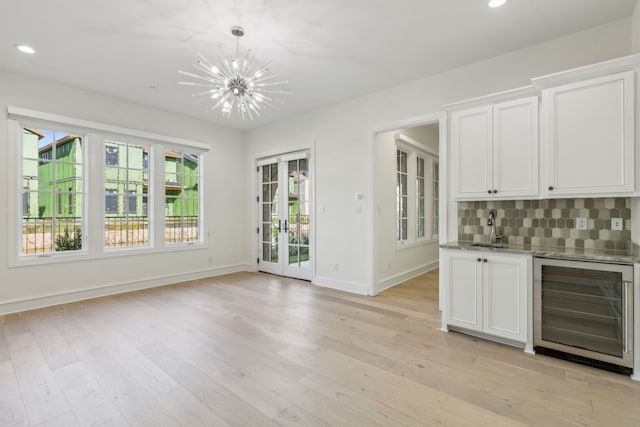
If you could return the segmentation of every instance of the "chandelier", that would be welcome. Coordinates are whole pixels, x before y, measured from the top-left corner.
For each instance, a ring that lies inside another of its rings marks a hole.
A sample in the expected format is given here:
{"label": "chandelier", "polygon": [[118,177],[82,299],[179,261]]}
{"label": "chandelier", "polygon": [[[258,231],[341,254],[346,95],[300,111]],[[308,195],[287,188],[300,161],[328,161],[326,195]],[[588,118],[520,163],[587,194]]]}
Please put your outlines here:
{"label": "chandelier", "polygon": [[242,58],[239,53],[239,38],[245,34],[241,26],[233,26],[230,33],[236,37],[236,48],[235,57],[226,58],[221,46],[217,64],[212,64],[199,52],[194,67],[200,74],[182,71],[178,73],[198,80],[189,82],[178,82],[182,85],[201,87],[207,89],[191,95],[202,100],[213,100],[209,110],[221,109],[222,115],[226,117],[231,117],[232,111],[236,110],[244,120],[247,115],[252,121],[255,116],[260,118],[260,111],[265,107],[277,109],[275,102],[283,102],[273,99],[273,95],[288,95],[293,93],[278,89],[279,85],[285,85],[289,81],[273,81],[279,74],[268,74],[271,61],[263,67],[259,65],[249,49]]}

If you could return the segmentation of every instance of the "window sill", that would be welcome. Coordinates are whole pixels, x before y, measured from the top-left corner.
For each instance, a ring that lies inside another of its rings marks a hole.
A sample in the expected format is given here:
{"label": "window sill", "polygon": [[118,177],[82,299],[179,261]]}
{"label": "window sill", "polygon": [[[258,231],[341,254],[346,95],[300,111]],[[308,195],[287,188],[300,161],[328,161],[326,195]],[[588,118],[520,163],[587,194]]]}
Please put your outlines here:
{"label": "window sill", "polygon": [[417,247],[424,246],[436,245],[440,242],[438,238],[433,238],[431,239],[422,239],[415,241],[409,241],[402,243],[396,243],[395,251],[400,251]]}
{"label": "window sill", "polygon": [[189,242],[191,243],[174,244],[161,248],[152,248],[148,247],[142,248],[105,248],[101,253],[94,255],[84,252],[80,252],[65,254],[61,253],[54,255],[43,254],[39,255],[22,256],[10,261],[9,268],[37,266],[53,264],[106,259],[135,256],[140,255],[149,255],[165,253],[177,253],[185,251],[204,249],[208,248],[208,244],[204,242]]}

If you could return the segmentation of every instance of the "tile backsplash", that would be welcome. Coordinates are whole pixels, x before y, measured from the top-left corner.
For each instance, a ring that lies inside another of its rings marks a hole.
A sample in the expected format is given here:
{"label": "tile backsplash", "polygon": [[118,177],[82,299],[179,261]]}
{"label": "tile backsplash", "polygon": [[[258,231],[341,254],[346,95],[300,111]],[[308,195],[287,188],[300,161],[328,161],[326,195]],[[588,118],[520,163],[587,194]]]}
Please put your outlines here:
{"label": "tile backsplash", "polygon": [[[487,241],[490,231],[487,222],[490,210],[496,210],[497,234],[504,234],[503,243],[528,244],[545,246],[605,249],[628,249],[631,241],[631,219],[630,198],[586,198],[584,199],[557,199],[535,200],[458,202],[458,239],[468,241]],[[611,231],[611,218],[623,218],[623,231]],[[587,218],[587,230],[576,229],[576,218]]]}

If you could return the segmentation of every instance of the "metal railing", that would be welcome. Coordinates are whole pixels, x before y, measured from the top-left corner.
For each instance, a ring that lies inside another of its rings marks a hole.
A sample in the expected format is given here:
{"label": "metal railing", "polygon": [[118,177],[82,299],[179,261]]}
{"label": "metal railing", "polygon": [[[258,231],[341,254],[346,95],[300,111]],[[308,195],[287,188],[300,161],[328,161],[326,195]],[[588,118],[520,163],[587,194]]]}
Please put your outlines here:
{"label": "metal railing", "polygon": [[[22,217],[22,254],[42,254],[70,250],[82,250],[83,218],[79,217],[51,218],[38,218]],[[109,216],[104,218],[104,246],[108,248],[144,246],[149,245],[149,230],[150,222],[148,216]],[[191,242],[199,240],[199,216],[166,216],[165,221],[164,241],[168,244]],[[71,244],[77,240],[77,245]]]}
{"label": "metal railing", "polygon": [[65,238],[65,234],[71,238],[75,237],[77,233],[82,231],[82,217],[50,218],[34,218],[24,217],[22,220],[22,254],[28,254],[49,253],[53,252],[56,246],[56,241]]}

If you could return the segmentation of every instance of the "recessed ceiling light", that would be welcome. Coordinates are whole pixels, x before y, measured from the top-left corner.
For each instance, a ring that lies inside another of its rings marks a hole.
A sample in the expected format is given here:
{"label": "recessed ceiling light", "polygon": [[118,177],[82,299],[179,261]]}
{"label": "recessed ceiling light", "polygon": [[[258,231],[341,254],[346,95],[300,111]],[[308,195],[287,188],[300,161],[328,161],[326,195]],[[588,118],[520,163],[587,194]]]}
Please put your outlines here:
{"label": "recessed ceiling light", "polygon": [[492,8],[496,8],[504,5],[509,0],[489,0],[488,5],[488,6]]}
{"label": "recessed ceiling light", "polygon": [[21,52],[27,54],[35,54],[35,49],[30,46],[22,44],[18,44],[14,46]]}

